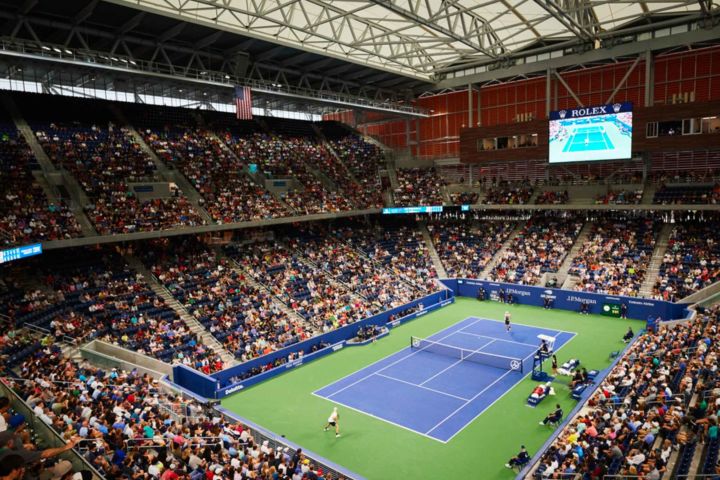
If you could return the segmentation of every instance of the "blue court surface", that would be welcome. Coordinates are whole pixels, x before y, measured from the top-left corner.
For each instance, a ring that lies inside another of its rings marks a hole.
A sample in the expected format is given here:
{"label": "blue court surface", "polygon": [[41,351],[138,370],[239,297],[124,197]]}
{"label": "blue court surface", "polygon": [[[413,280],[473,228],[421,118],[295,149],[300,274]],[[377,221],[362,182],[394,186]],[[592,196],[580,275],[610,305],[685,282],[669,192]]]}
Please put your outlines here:
{"label": "blue court surface", "polygon": [[575,129],[571,137],[567,142],[563,151],[566,152],[575,152],[605,150],[612,150],[615,148],[604,128],[597,126],[581,127]]}
{"label": "blue court surface", "polygon": [[[502,321],[470,317],[427,338],[435,343],[427,347],[422,342],[412,349],[408,337],[408,347],[314,392],[317,396],[441,442],[445,444],[532,371],[532,359],[539,346],[538,334],[555,337],[555,352],[574,337],[573,333],[517,324],[513,324],[511,332],[506,332]],[[460,359],[437,348],[438,344],[448,350],[462,349],[476,356],[481,355],[480,362]],[[510,369],[510,357],[522,360],[523,372]]]}

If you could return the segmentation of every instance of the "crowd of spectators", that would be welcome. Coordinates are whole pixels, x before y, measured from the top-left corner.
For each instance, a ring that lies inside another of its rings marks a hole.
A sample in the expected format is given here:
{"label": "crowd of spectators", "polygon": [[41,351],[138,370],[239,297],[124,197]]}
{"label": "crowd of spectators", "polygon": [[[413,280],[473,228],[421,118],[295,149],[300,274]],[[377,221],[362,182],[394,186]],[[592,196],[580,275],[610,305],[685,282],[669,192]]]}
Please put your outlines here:
{"label": "crowd of spectators", "polygon": [[615,191],[611,190],[606,193],[598,196],[595,201],[595,204],[612,204],[623,205],[640,204],[643,194],[643,190],[621,190]]}
{"label": "crowd of spectators", "polygon": [[514,223],[499,221],[476,222],[469,219],[446,219],[429,223],[428,227],[433,243],[447,274],[451,278],[478,278],[493,257],[507,239],[514,227]]}
{"label": "crowd of spectators", "polygon": [[56,338],[65,338],[80,342],[101,339],[127,349],[173,364],[181,363],[208,373],[222,369],[223,363],[218,354],[207,348],[170,307],[152,291],[141,275],[131,270],[119,255],[109,250],[94,252],[79,249],[65,258],[57,256],[46,258],[41,270],[36,273],[44,282],[36,288],[26,290],[21,297],[15,297],[12,309],[13,319],[16,324],[31,324],[46,330]]}
{"label": "crowd of spectators", "polygon": [[129,131],[109,123],[106,127],[76,123],[49,123],[32,125],[38,140],[51,161],[57,166],[69,170],[87,194],[91,204],[84,207],[99,234],[129,233],[200,225],[205,223],[194,208],[178,189],[169,198],[155,198],[141,201],[131,189],[129,182],[158,180],[154,162],[133,139]]}
{"label": "crowd of spectators", "polygon": [[556,191],[543,191],[539,193],[535,201],[536,204],[564,204],[568,203],[569,199],[569,194],[567,190],[560,190]]}
{"label": "crowd of spectators", "polygon": [[584,222],[577,215],[569,213],[558,215],[556,211],[545,214],[537,214],[530,218],[522,230],[501,253],[497,264],[488,275],[491,280],[531,285],[537,284],[544,273],[552,273],[557,272],[578,236]]}
{"label": "crowd of spectators", "polygon": [[716,204],[720,203],[720,182],[715,184],[697,185],[661,185],[655,193],[653,199],[653,204]]}
{"label": "crowd of spectators", "polygon": [[449,193],[451,204],[456,205],[473,205],[477,203],[480,195],[476,192],[452,192],[454,193]]}
{"label": "crowd of spectators", "polygon": [[265,286],[278,298],[296,313],[315,325],[319,325],[324,332],[360,320],[377,312],[365,301],[351,292],[349,288],[331,279],[326,273],[304,261],[299,254],[294,252],[285,246],[273,241],[265,241],[244,245],[240,244],[229,246],[228,252],[254,280]]}
{"label": "crowd of spectators", "polygon": [[575,286],[576,290],[618,295],[638,296],[643,281],[652,256],[660,226],[660,221],[652,216],[615,216],[611,215],[593,219],[592,230],[588,239],[581,247],[569,270],[569,274],[579,276],[579,283]]}
{"label": "crowd of spectators", "polygon": [[361,297],[375,312],[387,310],[407,303],[434,290],[432,280],[424,277],[423,271],[429,272],[428,266],[418,267],[398,261],[381,265],[351,246],[347,241],[354,235],[351,228],[326,232],[319,230],[308,230],[290,239],[291,246],[303,254],[308,260]]}
{"label": "crowd of spectators", "polygon": [[268,190],[254,182],[246,172],[248,165],[238,161],[238,158],[227,151],[216,136],[207,131],[189,128],[181,129],[177,128],[159,132],[149,129],[143,129],[144,140],[167,165],[173,165],[181,171],[203,198],[203,206],[217,223],[229,223],[265,219],[290,215]]}
{"label": "crowd of spectators", "polygon": [[442,205],[445,203],[443,193],[446,183],[438,174],[435,168],[402,168],[397,170],[398,187],[394,190],[394,196],[395,204],[399,206]]}
{"label": "crowd of spectators", "polygon": [[[299,318],[286,315],[274,300],[270,292],[249,284],[243,274],[235,270],[227,260],[218,259],[214,252],[198,241],[191,239],[171,242],[146,252],[143,259],[151,268],[153,273],[165,286],[211,334],[241,361],[248,361],[306,339],[317,333],[311,325]],[[269,365],[264,368],[271,368],[275,365]]]}
{"label": "crowd of spectators", "polygon": [[311,137],[278,135],[261,133],[255,133],[251,135],[228,135],[225,139],[243,164],[257,164],[260,171],[272,178],[290,178],[298,182],[284,195],[284,201],[299,214],[308,214],[352,210],[354,207],[349,199],[339,191],[329,191],[309,167],[313,165],[322,165],[331,155],[326,148]]}
{"label": "crowd of spectators", "polygon": [[[14,455],[20,455],[28,472],[34,472],[41,459],[51,458],[72,448],[105,478],[183,480],[252,478],[263,480],[318,477],[323,475],[322,469],[313,465],[300,449],[293,451],[286,447],[273,448],[268,441],[257,441],[246,426],[213,414],[194,402],[188,402],[167,390],[155,379],[146,374],[113,368],[103,369],[65,358],[58,347],[45,347],[16,367],[26,381],[12,380],[9,385],[33,410],[34,414],[58,433],[68,443],[63,447],[41,451],[34,450],[25,443],[31,439],[20,429],[0,432],[5,443],[1,453],[4,465]],[[66,459],[51,465],[46,463],[41,478],[73,478],[73,465]],[[76,472],[83,480],[93,478],[89,470]],[[6,408],[0,398],[0,410]]]}
{"label": "crowd of spectators", "polygon": [[367,142],[357,135],[349,135],[339,139],[330,140],[330,144],[339,157],[354,175],[360,187],[356,194],[357,202],[362,208],[379,208],[383,207],[382,187],[379,172],[383,162],[383,152],[379,147]]}
{"label": "crowd of spectators", "polygon": [[494,186],[490,187],[486,192],[485,198],[480,202],[484,204],[495,204],[508,205],[527,204],[533,194],[533,187],[528,184],[523,182],[519,183],[507,182],[503,181]]}
{"label": "crowd of spectators", "polygon": [[30,148],[21,134],[10,124],[0,122],[0,199],[0,244],[9,246],[43,241],[58,240],[80,236],[80,226],[67,205],[61,199],[56,203],[50,203],[42,188],[35,179],[32,172],[34,166],[39,168]]}
{"label": "crowd of spectators", "polygon": [[354,224],[352,226],[335,232],[341,239],[348,242],[356,249],[362,252],[375,262],[379,263],[393,275],[416,287],[421,291],[429,293],[435,289],[434,282],[438,275],[432,263],[429,252],[421,233],[415,227],[402,225],[386,226],[376,225],[367,227]]}
{"label": "crowd of spectators", "polygon": [[20,133],[11,125],[0,122],[0,245],[11,245],[26,244],[38,241],[50,241],[78,237],[81,233],[81,229],[69,207],[61,200],[55,203],[49,201],[42,188],[35,179],[32,171],[34,166],[38,168],[31,150]]}
{"label": "crowd of spectators", "polygon": [[668,243],[668,248],[659,269],[658,277],[653,289],[653,298],[671,301],[679,300],[712,284],[720,279],[720,245],[718,241],[718,226],[717,219],[713,218],[707,221],[697,221],[676,224],[673,228]]}
{"label": "crowd of spectators", "polygon": [[[539,478],[565,478],[578,475],[590,478],[602,478],[607,475],[657,480],[664,476],[674,475],[715,474],[718,443],[717,434],[717,410],[720,405],[716,360],[718,353],[717,309],[699,314],[691,323],[660,326],[657,331],[647,331],[628,350],[587,403],[586,408],[573,418],[543,455],[535,476]],[[700,462],[698,471],[689,472],[693,455],[701,455],[706,444],[709,452],[714,449],[715,455],[701,456],[709,460]]]}

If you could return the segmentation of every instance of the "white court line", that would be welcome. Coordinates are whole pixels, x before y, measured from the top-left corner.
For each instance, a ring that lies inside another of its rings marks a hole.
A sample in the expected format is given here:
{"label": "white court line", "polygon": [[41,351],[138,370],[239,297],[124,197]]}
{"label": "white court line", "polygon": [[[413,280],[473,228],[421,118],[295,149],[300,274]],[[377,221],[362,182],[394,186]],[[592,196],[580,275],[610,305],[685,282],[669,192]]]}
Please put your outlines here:
{"label": "white court line", "polygon": [[369,416],[375,419],[406,430],[441,443],[445,444],[448,442],[437,438],[427,435],[421,431],[415,430],[409,427],[396,423],[387,419],[374,415],[370,413],[348,405],[338,401],[334,401],[313,392],[312,395],[334,404],[339,405],[359,413],[365,415]]}
{"label": "white court line", "polygon": [[[420,385],[423,385],[433,379],[450,369],[463,362],[464,361],[463,357],[456,362],[444,369],[422,382]],[[471,352],[471,354],[474,353],[479,352],[484,348],[494,342],[494,340],[487,343],[482,346]],[[461,355],[462,357],[462,352]]]}
{"label": "white court line", "polygon": [[[336,391],[331,394],[327,395],[328,399],[333,396],[359,383],[373,375],[377,373],[381,372],[394,365],[398,363],[419,353],[424,351],[424,349],[419,349],[385,366],[379,370],[373,372],[346,386],[341,389]],[[372,364],[367,366],[360,370],[361,371],[387,358],[397,354],[399,352],[394,352],[394,353]],[[456,330],[446,335],[438,340],[443,340],[455,334]],[[353,375],[359,371],[357,371],[343,378],[346,378]],[[474,322],[471,325],[479,321],[479,319]],[[335,383],[343,379],[338,379]],[[431,340],[433,342],[437,341]]]}
{"label": "white court line", "polygon": [[[464,430],[468,426],[474,422],[477,418],[488,410],[496,403],[516,387],[520,383],[532,374],[532,370],[526,374],[513,385],[509,388],[501,395],[498,397],[485,408],[469,421],[461,428],[454,433],[451,437],[446,440],[446,442],[450,442],[453,438]],[[577,335],[573,333],[571,338],[570,338],[561,346],[559,350],[561,350]],[[562,333],[570,333],[568,332],[559,332]],[[526,359],[530,357],[528,356]]]}
{"label": "white court line", "polygon": [[422,386],[422,384],[417,384],[396,378],[394,377],[379,373],[375,373],[376,376],[382,377],[419,388],[437,393],[443,395],[451,397],[467,402],[468,400],[467,398],[461,397],[445,392],[427,387]]}
{"label": "white court line", "polygon": [[[574,332],[555,329],[541,326],[524,324],[522,323],[512,322],[512,325],[518,325],[532,328],[538,330],[546,330],[550,332],[567,333],[574,335],[578,332]],[[496,323],[504,323],[500,320],[492,319],[484,317],[476,317],[472,316],[467,319],[472,318],[478,320],[485,320]],[[473,323],[473,324],[465,326],[461,330],[477,323],[477,322]]]}
{"label": "white court line", "polygon": [[521,345],[529,346],[535,348],[539,348],[539,345],[536,345],[527,343],[519,342],[512,340],[508,340],[500,338],[477,334],[472,333],[461,330],[458,333],[469,335],[482,338],[486,338],[491,339],[495,341],[499,341],[509,343],[513,343]]}

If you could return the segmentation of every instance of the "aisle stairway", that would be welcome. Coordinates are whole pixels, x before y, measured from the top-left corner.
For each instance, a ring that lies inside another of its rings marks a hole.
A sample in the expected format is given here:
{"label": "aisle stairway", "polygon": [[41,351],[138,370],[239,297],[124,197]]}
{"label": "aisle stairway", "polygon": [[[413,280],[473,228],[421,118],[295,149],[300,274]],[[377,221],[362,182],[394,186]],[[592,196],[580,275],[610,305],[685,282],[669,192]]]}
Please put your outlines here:
{"label": "aisle stairway", "polygon": [[573,259],[578,255],[583,245],[588,239],[592,230],[592,222],[586,222],[577,237],[575,242],[571,248],[556,274],[552,275],[557,279],[557,286],[563,286],[568,279],[568,272],[573,263]]}
{"label": "aisle stairway", "polygon": [[196,334],[202,341],[204,345],[220,355],[226,367],[238,364],[239,363],[231,353],[224,348],[222,344],[189,313],[185,306],[180,303],[165,286],[160,283],[157,279],[142,263],[139,259],[131,255],[125,255],[124,258],[132,269],[141,274],[152,290],[154,292],[165,301],[166,305],[174,310],[184,322],[192,332]]}
{"label": "aisle stairway", "polygon": [[420,222],[418,226],[419,231],[422,235],[426,245],[432,262],[434,266],[439,278],[447,278],[447,273],[436,250],[434,245],[430,234],[427,228],[427,222]]}
{"label": "aisle stairway", "polygon": [[662,264],[665,253],[667,252],[669,239],[673,229],[673,225],[669,223],[663,224],[663,226],[658,236],[650,263],[646,272],[645,278],[639,292],[641,297],[649,297],[652,295],[653,289],[659,273],[659,269]]}
{"label": "aisle stairway", "polygon": [[486,266],[484,270],[480,273],[479,278],[486,279],[490,273],[500,262],[502,254],[510,245],[511,243],[523,229],[527,222],[519,221],[516,225],[513,230],[500,247]]}

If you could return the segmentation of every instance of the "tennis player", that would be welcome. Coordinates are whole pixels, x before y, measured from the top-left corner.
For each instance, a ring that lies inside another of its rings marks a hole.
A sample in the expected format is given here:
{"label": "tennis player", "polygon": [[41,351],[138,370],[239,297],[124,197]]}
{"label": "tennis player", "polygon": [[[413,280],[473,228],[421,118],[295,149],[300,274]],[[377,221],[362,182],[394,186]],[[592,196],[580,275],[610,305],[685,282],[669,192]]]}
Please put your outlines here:
{"label": "tennis player", "polygon": [[506,311],[504,315],[504,320],[506,331],[509,332],[511,331],[511,315],[509,311]]}
{"label": "tennis player", "polygon": [[339,426],[339,415],[337,407],[334,408],[328,419],[328,424],[324,427],[324,431],[328,431],[331,427],[335,429],[335,433],[336,438],[340,437]]}

